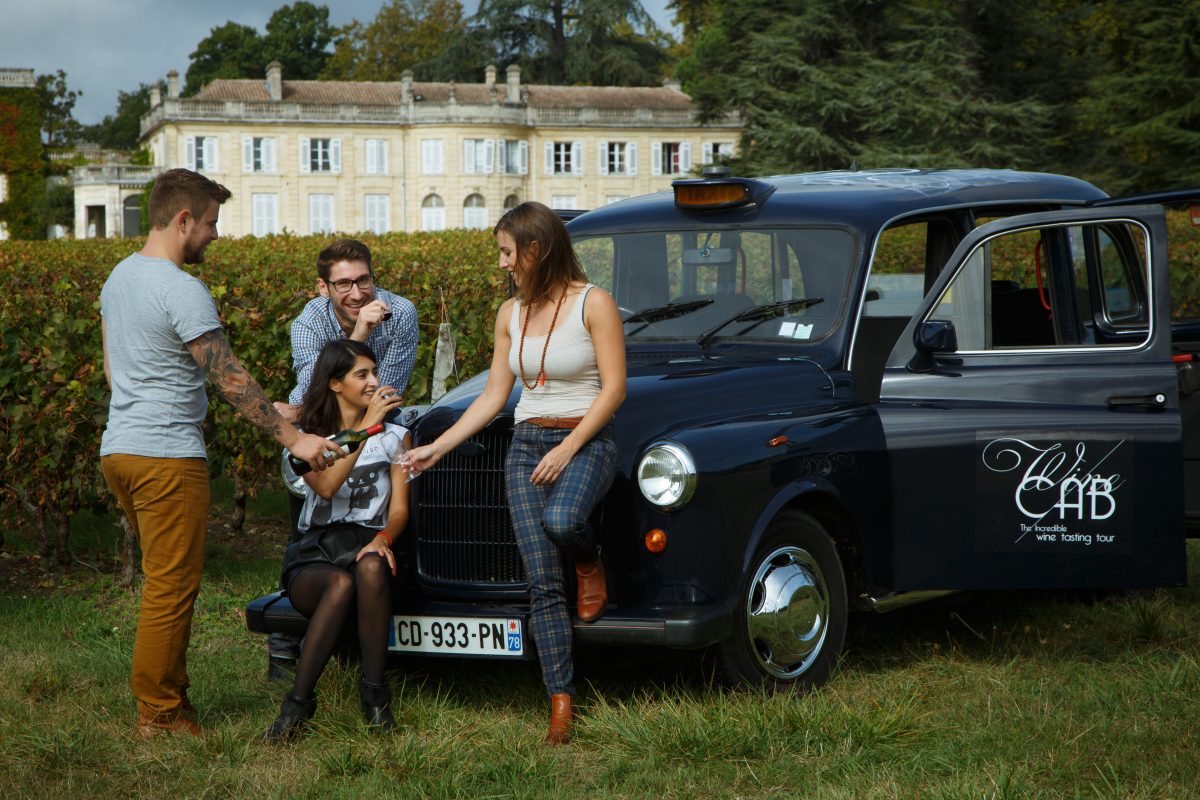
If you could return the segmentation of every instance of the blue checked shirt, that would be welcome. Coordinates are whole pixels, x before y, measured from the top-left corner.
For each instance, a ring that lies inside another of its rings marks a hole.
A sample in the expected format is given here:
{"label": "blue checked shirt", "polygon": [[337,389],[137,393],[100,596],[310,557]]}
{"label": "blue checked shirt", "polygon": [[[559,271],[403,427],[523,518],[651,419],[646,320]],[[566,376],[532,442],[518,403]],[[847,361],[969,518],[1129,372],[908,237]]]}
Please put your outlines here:
{"label": "blue checked shirt", "polygon": [[[417,313],[414,306],[409,300],[376,287],[373,298],[388,303],[393,315],[374,328],[366,341],[378,359],[377,365],[380,385],[388,385],[403,393],[414,368],[418,341]],[[337,338],[346,338],[345,332],[338,323],[329,298],[318,296],[307,303],[304,309],[291,325],[291,340],[294,370],[298,382],[289,395],[289,404],[300,404],[309,384],[316,359],[325,344]]]}

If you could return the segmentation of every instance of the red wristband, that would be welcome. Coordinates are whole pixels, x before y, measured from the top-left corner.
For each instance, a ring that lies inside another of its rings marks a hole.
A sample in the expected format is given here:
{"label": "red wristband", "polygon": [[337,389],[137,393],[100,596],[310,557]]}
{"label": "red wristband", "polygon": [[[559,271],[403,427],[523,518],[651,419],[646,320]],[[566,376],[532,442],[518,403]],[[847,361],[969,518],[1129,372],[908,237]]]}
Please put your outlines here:
{"label": "red wristband", "polygon": [[376,535],[383,535],[387,540],[389,549],[393,543],[393,538],[384,530],[380,530]]}

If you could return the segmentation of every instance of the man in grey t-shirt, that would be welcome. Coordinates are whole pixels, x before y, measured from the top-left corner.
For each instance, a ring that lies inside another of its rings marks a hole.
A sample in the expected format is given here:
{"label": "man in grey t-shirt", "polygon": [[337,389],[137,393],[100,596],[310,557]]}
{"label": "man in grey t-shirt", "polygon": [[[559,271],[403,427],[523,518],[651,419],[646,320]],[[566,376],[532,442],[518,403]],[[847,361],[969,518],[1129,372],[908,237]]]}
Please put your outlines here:
{"label": "man in grey t-shirt", "polygon": [[187,695],[186,654],[195,599],[199,590],[210,495],[202,426],[208,405],[204,385],[206,374],[239,414],[319,471],[338,456],[322,437],[302,433],[282,418],[231,351],[211,297],[203,283],[180,268],[185,264],[201,263],[206,247],[217,238],[218,207],[231,195],[226,188],[194,172],[177,168],[160,174],[148,200],[151,229],[145,247],[116,266],[100,292],[105,372],[111,391],[109,418],[101,442],[101,464],[107,483],[121,505],[141,545],[145,578],[133,655],[131,686],[138,708],[138,733],[146,737],[164,731],[201,732]]}

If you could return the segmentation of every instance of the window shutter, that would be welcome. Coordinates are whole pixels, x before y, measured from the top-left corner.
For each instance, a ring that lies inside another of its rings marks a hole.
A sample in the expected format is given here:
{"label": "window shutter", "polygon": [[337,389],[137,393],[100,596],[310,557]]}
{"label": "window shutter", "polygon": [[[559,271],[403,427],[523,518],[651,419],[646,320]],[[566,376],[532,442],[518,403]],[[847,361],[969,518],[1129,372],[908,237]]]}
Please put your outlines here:
{"label": "window shutter", "polygon": [[307,137],[299,137],[299,165],[301,173],[308,173],[311,171],[310,150],[310,139]]}
{"label": "window shutter", "polygon": [[638,164],[637,151],[637,142],[629,142],[626,146],[626,159],[627,171],[630,176],[636,176]]}
{"label": "window shutter", "polygon": [[365,143],[365,170],[367,174],[378,174],[378,159],[377,144],[376,140],[367,139]]}
{"label": "window shutter", "polygon": [[598,146],[598,164],[599,174],[603,176],[608,174],[608,142],[601,141]]}
{"label": "window shutter", "polygon": [[470,139],[463,139],[463,172],[467,174],[473,174],[475,171],[475,141]]}
{"label": "window shutter", "polygon": [[188,170],[196,171],[196,144],[195,137],[189,136],[185,138],[185,165]]}
{"label": "window shutter", "polygon": [[203,137],[205,171],[215,173],[220,171],[218,156],[217,137],[211,136]]}
{"label": "window shutter", "polygon": [[495,170],[495,149],[493,140],[483,140],[484,156],[484,172],[491,175]]}
{"label": "window shutter", "polygon": [[388,143],[386,139],[376,140],[377,160],[379,174],[387,175],[389,171],[388,156]]}
{"label": "window shutter", "polygon": [[502,174],[507,172],[508,163],[507,158],[507,142],[504,140],[496,140],[495,144],[496,150],[497,166],[496,171]]}
{"label": "window shutter", "polygon": [[681,150],[680,161],[680,167],[683,174],[689,173],[692,165],[691,160],[691,142],[682,142],[680,145]]}
{"label": "window shutter", "polygon": [[254,172],[254,146],[252,137],[243,137],[242,141],[243,147],[243,168],[244,172]]}
{"label": "window shutter", "polygon": [[708,165],[714,163],[714,151],[716,146],[715,143],[705,142],[702,147],[702,165]]}
{"label": "window shutter", "polygon": [[662,142],[652,142],[652,175],[657,176],[662,175]]}
{"label": "window shutter", "polygon": [[571,174],[578,176],[583,174],[583,147],[582,142],[572,142],[571,148],[572,158],[572,165]]}
{"label": "window shutter", "polygon": [[340,173],[342,170],[342,155],[341,142],[339,138],[330,139],[330,155],[331,171],[334,173]]}
{"label": "window shutter", "polygon": [[518,142],[518,150],[519,172],[522,176],[528,174],[528,142],[524,141]]}
{"label": "window shutter", "polygon": [[545,175],[554,175],[554,143],[550,142],[545,142]]}
{"label": "window shutter", "polygon": [[261,151],[262,165],[264,172],[271,174],[276,173],[276,153],[275,148],[276,142],[274,138],[262,138]]}

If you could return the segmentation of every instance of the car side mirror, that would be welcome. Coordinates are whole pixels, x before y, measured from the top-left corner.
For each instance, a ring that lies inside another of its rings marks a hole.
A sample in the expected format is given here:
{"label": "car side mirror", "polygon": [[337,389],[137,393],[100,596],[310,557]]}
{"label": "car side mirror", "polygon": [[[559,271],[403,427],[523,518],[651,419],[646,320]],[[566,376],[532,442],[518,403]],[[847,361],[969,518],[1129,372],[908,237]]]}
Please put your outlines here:
{"label": "car side mirror", "polygon": [[953,322],[949,320],[927,320],[919,326],[914,336],[914,343],[917,352],[909,362],[909,368],[916,372],[928,372],[934,370],[935,364],[934,353],[954,353],[958,348],[956,331]]}

